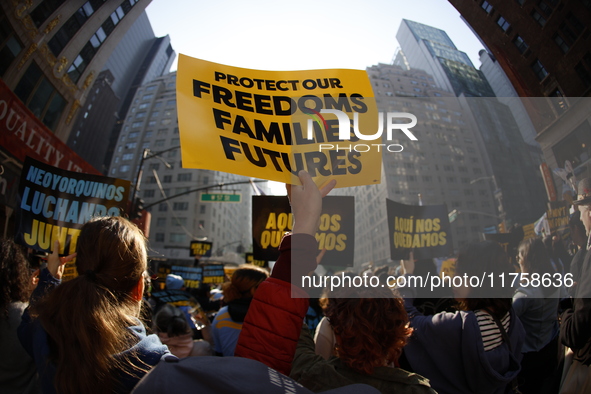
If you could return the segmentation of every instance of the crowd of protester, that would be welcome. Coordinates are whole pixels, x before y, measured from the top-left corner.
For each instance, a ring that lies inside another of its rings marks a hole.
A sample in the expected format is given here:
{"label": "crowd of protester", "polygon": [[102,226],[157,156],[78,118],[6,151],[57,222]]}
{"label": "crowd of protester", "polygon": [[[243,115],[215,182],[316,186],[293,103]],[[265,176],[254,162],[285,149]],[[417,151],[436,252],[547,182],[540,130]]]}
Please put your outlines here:
{"label": "crowd of protester", "polygon": [[[534,286],[520,282],[514,287],[460,286],[434,293],[412,286],[393,288],[387,285],[388,275],[426,276],[439,274],[433,260],[408,258],[397,267],[368,267],[363,273],[345,272],[351,279],[359,275],[375,275],[384,286],[370,288],[345,286],[318,294],[294,285],[313,271],[321,258],[315,236],[324,198],[334,186],[334,181],[319,189],[306,172],[300,172],[301,186],[287,186],[294,218],[293,231],[282,239],[279,257],[271,272],[246,264],[236,269],[222,286],[187,289],[181,276],[170,274],[163,279],[164,289],[153,289],[147,269],[147,240],[133,223],[118,217],[94,218],[82,227],[75,254],[59,257],[57,241],[40,270],[38,258],[8,239],[0,241],[0,352],[0,392],[5,393],[153,393],[189,391],[199,393],[237,392],[302,393],[318,392],[341,393],[591,393],[591,178],[580,181],[575,213],[570,217],[570,243],[556,236],[526,239],[514,252],[515,264],[500,244],[489,240],[471,243],[458,252],[455,275],[478,276],[484,272],[496,278],[518,272],[530,275],[572,275],[572,286]],[[76,277],[62,283],[65,263],[75,259]]]}

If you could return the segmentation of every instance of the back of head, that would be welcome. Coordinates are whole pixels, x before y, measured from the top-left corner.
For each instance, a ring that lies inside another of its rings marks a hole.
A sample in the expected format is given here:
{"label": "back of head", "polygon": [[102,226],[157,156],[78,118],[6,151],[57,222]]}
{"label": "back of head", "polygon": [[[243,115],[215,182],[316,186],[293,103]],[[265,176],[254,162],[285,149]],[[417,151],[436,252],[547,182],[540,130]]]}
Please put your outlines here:
{"label": "back of head", "polygon": [[30,296],[31,278],[31,274],[28,263],[20,247],[11,240],[5,239],[0,239],[0,283],[3,283],[0,287],[0,317],[6,318],[8,314],[8,307],[11,302],[27,302]]}
{"label": "back of head", "polygon": [[244,264],[237,269],[233,274],[230,282],[224,283],[223,287],[224,301],[227,303],[242,298],[250,298],[260,283],[261,283],[269,276],[267,271],[254,265]]}
{"label": "back of head", "polygon": [[540,238],[530,238],[532,239],[525,240],[520,243],[518,250],[520,258],[520,266],[523,272],[531,274],[536,273],[542,274],[547,273],[555,273],[551,262],[551,258],[544,244]]}
{"label": "back of head", "polygon": [[153,329],[156,334],[165,333],[170,337],[175,337],[191,333],[191,329],[182,310],[170,304],[166,304],[157,312],[154,318],[154,324]]}
{"label": "back of head", "polygon": [[[492,241],[481,241],[471,243],[461,250],[458,256],[456,266],[456,275],[462,276],[466,274],[468,278],[473,277],[481,278],[485,273],[487,279],[491,275],[495,279],[504,274],[506,278],[510,278],[509,273],[514,272],[513,268],[506,253],[503,248],[499,243]],[[510,310],[511,306],[512,288],[509,286],[504,287],[500,286],[490,286],[490,281],[484,280],[481,286],[475,287],[471,287],[469,297],[461,302],[462,309],[470,310],[485,309],[495,317],[501,318]]]}
{"label": "back of head", "polygon": [[142,276],[147,267],[146,239],[138,228],[126,219],[118,217],[97,217],[86,223],[82,228],[77,241],[76,267],[79,276],[58,286],[35,309],[50,339],[51,357],[57,368],[54,380],[55,387],[59,393],[104,392],[113,389],[112,370],[123,369],[135,374],[143,369],[132,366],[130,359],[119,359],[114,356],[124,351],[138,339],[126,327],[136,325],[139,312],[139,303],[132,295],[139,282],[143,283]]}
{"label": "back of head", "polygon": [[168,274],[166,278],[166,289],[169,290],[181,290],[184,285],[184,279],[179,275],[172,274]]}
{"label": "back of head", "polygon": [[325,313],[330,322],[335,334],[338,357],[349,367],[366,374],[372,374],[375,367],[383,366],[396,361],[399,357],[412,331],[409,325],[409,319],[404,307],[403,300],[395,295],[388,287],[367,288],[343,287],[332,293],[327,300],[321,300],[324,305]]}

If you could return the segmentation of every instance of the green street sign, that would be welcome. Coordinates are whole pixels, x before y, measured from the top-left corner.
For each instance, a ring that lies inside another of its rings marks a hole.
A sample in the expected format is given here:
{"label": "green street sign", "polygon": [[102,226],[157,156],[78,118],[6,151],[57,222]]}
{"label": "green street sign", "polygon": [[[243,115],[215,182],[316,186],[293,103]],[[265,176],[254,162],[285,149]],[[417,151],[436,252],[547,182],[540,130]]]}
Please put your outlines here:
{"label": "green street sign", "polygon": [[226,202],[241,203],[241,194],[236,194],[216,193],[202,193],[200,198],[200,202]]}

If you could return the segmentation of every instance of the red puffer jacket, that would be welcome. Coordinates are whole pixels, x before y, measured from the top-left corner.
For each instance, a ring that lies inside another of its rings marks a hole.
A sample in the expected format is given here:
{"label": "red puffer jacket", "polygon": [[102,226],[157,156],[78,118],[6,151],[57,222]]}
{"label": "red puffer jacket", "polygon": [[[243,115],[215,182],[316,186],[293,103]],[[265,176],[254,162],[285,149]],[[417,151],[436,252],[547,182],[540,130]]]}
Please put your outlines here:
{"label": "red puffer jacket", "polygon": [[[261,284],[255,294],[242,328],[235,352],[235,356],[248,358],[256,360],[284,374],[289,375],[304,318],[309,306],[308,294],[302,289],[289,283],[291,278],[296,278],[297,283],[301,283],[301,276],[305,275],[316,268],[316,257],[318,250],[317,242],[313,236],[305,234],[293,234],[284,237],[279,248],[280,256],[273,269],[271,277]],[[295,263],[292,274],[292,257]]]}

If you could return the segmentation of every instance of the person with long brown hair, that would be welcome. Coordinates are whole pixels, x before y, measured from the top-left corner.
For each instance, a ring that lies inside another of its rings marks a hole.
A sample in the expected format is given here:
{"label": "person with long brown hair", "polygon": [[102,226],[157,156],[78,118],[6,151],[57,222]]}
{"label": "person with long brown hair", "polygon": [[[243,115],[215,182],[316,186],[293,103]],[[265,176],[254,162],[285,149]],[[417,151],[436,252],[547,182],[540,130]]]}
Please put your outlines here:
{"label": "person with long brown hair", "polygon": [[44,392],[66,394],[83,393],[130,392],[141,377],[165,355],[171,354],[155,335],[146,335],[145,328],[138,318],[144,287],[143,275],[147,267],[146,239],[137,227],[126,219],[118,217],[102,217],[92,219],[83,226],[78,237],[76,263],[77,277],[60,285],[65,263],[75,255],[58,258],[59,243],[54,244],[54,251],[48,260],[48,267],[41,272],[40,281],[32,297],[30,309],[25,311],[19,331],[19,340],[35,360]]}

